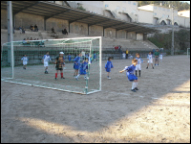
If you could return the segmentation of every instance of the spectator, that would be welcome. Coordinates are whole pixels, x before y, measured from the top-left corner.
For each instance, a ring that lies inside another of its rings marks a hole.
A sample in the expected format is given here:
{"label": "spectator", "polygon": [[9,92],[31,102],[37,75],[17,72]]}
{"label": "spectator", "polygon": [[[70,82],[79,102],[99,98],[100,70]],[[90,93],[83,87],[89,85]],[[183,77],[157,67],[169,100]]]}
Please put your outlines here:
{"label": "spectator", "polygon": [[20,25],[19,28],[18,28],[20,32],[20,35],[22,33],[22,29]]}
{"label": "spectator", "polygon": [[129,53],[128,49],[126,49],[126,59],[128,59],[128,53]]}
{"label": "spectator", "polygon": [[126,55],[124,51],[122,55],[123,59],[125,59]]}
{"label": "spectator", "polygon": [[68,33],[65,27],[63,31],[62,29],[62,32],[65,36],[67,34],[68,36]]}
{"label": "spectator", "polygon": [[34,26],[31,24],[30,28],[32,32],[33,30],[34,32]]}
{"label": "spectator", "polygon": [[33,39],[36,40],[36,38]]}
{"label": "spectator", "polygon": [[53,26],[51,30],[52,32],[52,33],[56,34],[54,29]]}
{"label": "spectator", "polygon": [[38,31],[38,27],[35,23],[34,30],[37,31]]}
{"label": "spectator", "polygon": [[33,40],[31,36],[30,40]]}
{"label": "spectator", "polygon": [[118,46],[113,47],[116,49],[114,50],[118,50]]}
{"label": "spectator", "polygon": [[26,43],[25,38],[24,38],[22,43],[25,44]]}
{"label": "spectator", "polygon": [[119,52],[123,53],[121,49],[123,47],[119,45],[118,48]]}
{"label": "spectator", "polygon": [[22,33],[25,33],[25,30],[23,26],[22,29]]}
{"label": "spectator", "polygon": [[28,36],[26,40],[29,40],[29,38]]}

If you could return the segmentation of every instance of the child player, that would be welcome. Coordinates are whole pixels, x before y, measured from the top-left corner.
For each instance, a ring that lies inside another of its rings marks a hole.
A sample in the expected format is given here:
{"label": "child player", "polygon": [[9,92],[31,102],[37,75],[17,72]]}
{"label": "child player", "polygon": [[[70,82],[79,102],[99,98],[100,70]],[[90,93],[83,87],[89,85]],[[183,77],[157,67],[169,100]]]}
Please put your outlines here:
{"label": "child player", "polygon": [[73,68],[75,69],[74,74],[74,76],[77,76],[78,75],[78,71],[80,67],[80,58],[82,55],[80,52],[78,56],[76,56],[76,58],[74,60],[74,64]]}
{"label": "child player", "polygon": [[93,55],[93,60],[96,61],[97,61],[97,55],[95,51]]}
{"label": "child player", "polygon": [[153,58],[151,57],[153,57],[150,51],[147,57],[148,61],[148,63],[146,69],[148,69],[149,63],[151,64],[153,69],[154,69],[153,64]]}
{"label": "child player", "polygon": [[65,77],[63,77],[63,70],[64,60],[64,56],[63,58],[64,53],[62,52],[60,52],[58,57],[57,57],[55,62],[56,64],[56,68],[55,79],[57,79],[58,71],[60,71],[61,77],[61,79],[65,79]]}
{"label": "child player", "polygon": [[68,61],[71,62],[71,55],[69,53],[68,57]]}
{"label": "child player", "polygon": [[113,68],[113,65],[111,61],[111,59],[113,58],[109,57],[107,63],[105,65],[105,69],[107,73],[107,78],[110,79],[112,79],[109,77],[110,71],[111,73],[111,68]]}
{"label": "child player", "polygon": [[85,62],[84,60],[83,62],[80,66],[80,70],[79,74],[75,77],[76,79],[77,81],[80,75],[84,75],[84,79],[89,79],[88,76],[86,76],[88,68],[88,58],[85,58]]}
{"label": "child player", "polygon": [[23,55],[23,58],[20,59],[23,61],[23,69],[27,70],[26,69],[27,63],[28,63],[28,59],[26,55]]}
{"label": "child player", "polygon": [[43,61],[43,63],[45,68],[45,72],[43,73],[48,74],[48,65],[50,60],[51,62],[51,59],[48,51],[45,56],[44,54]]}
{"label": "child player", "polygon": [[128,77],[129,81],[130,81],[134,82],[132,83],[132,87],[131,91],[136,92],[136,90],[138,90],[137,86],[138,84],[138,79],[134,74],[135,69],[137,64],[137,59],[134,58],[132,61],[132,65],[128,66],[127,66],[122,70],[118,72],[123,73],[125,70],[126,72],[126,76]]}
{"label": "child player", "polygon": [[137,73],[139,70],[139,78],[141,75],[141,64],[143,61],[140,57],[139,53],[136,53],[136,58],[134,59],[137,59],[137,64],[135,70],[135,74],[137,77]]}

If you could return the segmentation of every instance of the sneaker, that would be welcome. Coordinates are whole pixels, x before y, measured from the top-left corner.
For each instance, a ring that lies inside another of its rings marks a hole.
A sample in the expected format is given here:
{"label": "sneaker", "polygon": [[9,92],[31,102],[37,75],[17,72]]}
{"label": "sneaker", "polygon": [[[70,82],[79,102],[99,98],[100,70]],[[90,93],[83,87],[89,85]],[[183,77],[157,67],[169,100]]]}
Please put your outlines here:
{"label": "sneaker", "polygon": [[107,79],[111,79],[111,77],[107,77]]}
{"label": "sneaker", "polygon": [[137,87],[133,89],[138,90],[139,90]]}
{"label": "sneaker", "polygon": [[57,80],[57,78],[54,79]]}
{"label": "sneaker", "polygon": [[61,77],[61,79],[65,79],[65,77]]}
{"label": "sneaker", "polygon": [[78,78],[76,77],[75,78],[78,82]]}
{"label": "sneaker", "polygon": [[148,67],[145,68],[148,69]]}
{"label": "sneaker", "polygon": [[153,68],[154,70],[154,67]]}
{"label": "sneaker", "polygon": [[131,89],[131,91],[136,92],[135,88],[133,89]]}

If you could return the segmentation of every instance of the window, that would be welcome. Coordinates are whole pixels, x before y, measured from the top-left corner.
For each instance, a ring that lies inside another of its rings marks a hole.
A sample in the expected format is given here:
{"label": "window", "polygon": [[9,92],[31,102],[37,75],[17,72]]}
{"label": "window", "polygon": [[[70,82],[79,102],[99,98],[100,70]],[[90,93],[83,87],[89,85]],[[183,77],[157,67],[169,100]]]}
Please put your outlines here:
{"label": "window", "polygon": [[128,4],[131,4],[131,1],[128,1]]}
{"label": "window", "polygon": [[136,5],[135,1],[133,4],[134,5]]}
{"label": "window", "polygon": [[118,6],[117,5],[116,10],[120,10],[120,7]]}
{"label": "window", "polygon": [[109,7],[109,5],[107,4],[105,4],[105,7]]}

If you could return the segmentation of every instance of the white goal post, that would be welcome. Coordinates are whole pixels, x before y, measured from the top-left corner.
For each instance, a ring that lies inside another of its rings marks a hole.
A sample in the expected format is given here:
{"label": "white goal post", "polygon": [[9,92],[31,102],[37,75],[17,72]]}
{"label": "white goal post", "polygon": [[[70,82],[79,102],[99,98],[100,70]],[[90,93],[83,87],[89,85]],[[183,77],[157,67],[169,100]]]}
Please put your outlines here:
{"label": "white goal post", "polygon": [[187,48],[187,57],[190,57],[190,48]]}
{"label": "white goal post", "polygon": [[[90,94],[96,92],[101,91],[102,83],[102,37],[77,37],[75,38],[51,39],[36,40],[18,41],[9,42],[2,45],[1,50],[1,80],[3,81],[26,85],[30,85],[38,87],[49,88],[70,92],[73,92],[83,94]],[[65,62],[63,67],[61,71],[57,70],[58,65],[56,65],[57,59],[61,60],[59,53],[63,51],[64,55],[63,58]],[[48,52],[49,53],[50,59],[48,63],[48,71],[45,70],[44,62],[44,58]],[[27,56],[27,67],[25,67],[22,59]],[[79,78],[74,77],[76,74],[76,67],[78,70]],[[81,56],[82,50],[85,55]],[[14,51],[13,56],[10,54]],[[74,64],[78,65],[80,66],[74,66]],[[12,62],[13,58],[14,56],[14,61]],[[12,64],[14,62],[14,67]],[[13,71],[11,70],[13,66]],[[10,48],[13,47],[13,50]]]}

